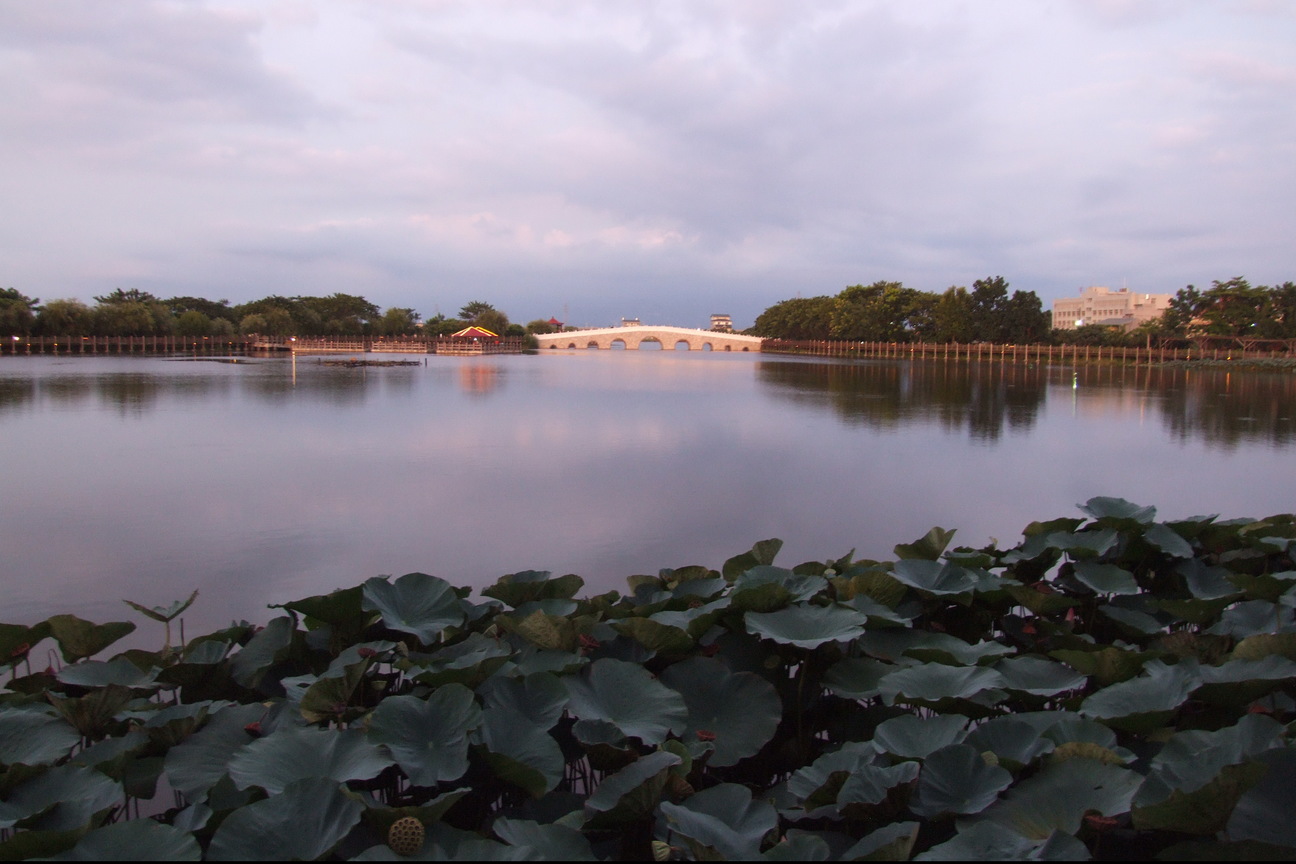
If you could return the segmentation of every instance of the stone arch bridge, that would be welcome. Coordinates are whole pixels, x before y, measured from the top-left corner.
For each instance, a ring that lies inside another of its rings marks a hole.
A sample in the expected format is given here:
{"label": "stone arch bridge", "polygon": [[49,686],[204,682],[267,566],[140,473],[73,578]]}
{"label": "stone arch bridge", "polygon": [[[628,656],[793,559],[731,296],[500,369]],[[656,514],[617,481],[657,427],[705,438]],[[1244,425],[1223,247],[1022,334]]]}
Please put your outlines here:
{"label": "stone arch bridge", "polygon": [[626,349],[639,349],[644,342],[657,342],[665,350],[673,350],[681,343],[687,344],[688,350],[742,352],[760,352],[763,338],[732,333],[668,326],[646,326],[639,326],[592,329],[540,335],[535,337],[541,349],[611,349],[614,342],[620,341]]}

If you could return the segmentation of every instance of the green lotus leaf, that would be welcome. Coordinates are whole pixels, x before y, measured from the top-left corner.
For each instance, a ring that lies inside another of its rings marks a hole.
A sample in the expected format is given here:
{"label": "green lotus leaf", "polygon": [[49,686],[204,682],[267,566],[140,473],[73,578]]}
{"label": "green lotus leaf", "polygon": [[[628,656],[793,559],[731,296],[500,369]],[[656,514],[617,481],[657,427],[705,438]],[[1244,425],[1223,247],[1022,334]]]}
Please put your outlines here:
{"label": "green lotus leaf", "polygon": [[9,791],[5,801],[0,802],[0,829],[9,829],[22,822],[26,828],[43,831],[63,831],[83,828],[88,825],[94,815],[121,801],[124,791],[122,784],[91,768],[83,766],[63,765],[46,770]]}
{"label": "green lotus leaf", "polygon": [[842,605],[820,606],[795,605],[770,613],[748,613],[745,618],[746,631],[751,634],[783,644],[791,644],[803,648],[812,649],[830,642],[850,641],[862,634],[867,623],[867,616]]}
{"label": "green lotus leaf", "polygon": [[1057,532],[1047,535],[1046,540],[1050,547],[1066,553],[1074,560],[1098,557],[1108,552],[1117,544],[1119,537],[1118,532],[1110,528],[1088,529],[1073,532]]}
{"label": "green lotus leaf", "polygon": [[71,849],[52,858],[52,860],[92,861],[198,861],[203,857],[201,848],[191,833],[148,819],[134,819],[107,825],[89,832]]}
{"label": "green lotus leaf", "polygon": [[858,593],[842,604],[847,606],[866,615],[871,626],[881,626],[908,627],[913,619],[913,614],[908,616],[881,603],[865,593]]}
{"label": "green lotus leaf", "polygon": [[967,734],[967,718],[956,714],[922,717],[906,714],[889,719],[878,725],[874,733],[873,745],[878,751],[902,759],[923,759],[939,749],[961,742]]}
{"label": "green lotus leaf", "polygon": [[[722,597],[716,600],[684,610],[663,610],[652,614],[646,619],[662,625],[666,625],[683,631],[694,640],[701,638],[725,609],[729,608],[730,602],[729,597]],[[623,619],[628,621],[637,619]],[[653,647],[645,643],[646,647]]]}
{"label": "green lotus leaf", "polygon": [[949,634],[909,629],[892,629],[867,631],[858,643],[867,655],[895,662],[907,657],[926,662],[942,663],[948,665],[984,665],[1014,652],[1014,648],[992,640],[981,641],[974,645]]}
{"label": "green lotus leaf", "polygon": [[1217,666],[1201,666],[1200,671],[1203,684],[1195,693],[1196,697],[1205,701],[1220,704],[1244,705],[1296,679],[1296,662],[1280,655],[1274,654],[1256,660],[1234,659]]}
{"label": "green lotus leaf", "polygon": [[547,571],[524,571],[503,576],[496,583],[480,592],[483,596],[499,599],[511,607],[516,608],[527,602],[557,599],[566,600],[573,598],[584,585],[584,579],[574,574],[569,574],[555,578]]}
{"label": "green lotus leaf", "polygon": [[230,668],[232,677],[244,687],[255,688],[259,686],[270,667],[281,661],[292,644],[296,625],[291,617],[282,616],[273,619],[240,650],[231,657]]}
{"label": "green lotus leaf", "polygon": [[920,823],[907,821],[889,824],[864,836],[840,856],[840,860],[855,861],[863,860],[904,861],[909,860],[920,829]]}
{"label": "green lotus leaf", "polygon": [[94,655],[133,632],[136,628],[135,624],[128,622],[114,622],[98,625],[71,615],[57,615],[47,619],[50,635],[58,642],[62,656],[66,662],[71,663]]}
{"label": "green lotus leaf", "polygon": [[841,808],[854,804],[872,805],[883,801],[893,787],[915,780],[919,772],[919,763],[908,761],[892,766],[874,764],[879,755],[871,743],[849,742],[837,750],[820,756],[813,763],[794,772],[787,782],[787,792],[798,802],[805,815],[814,818],[842,818]]}
{"label": "green lotus leaf", "polygon": [[0,665],[16,665],[20,659],[27,656],[31,649],[50,635],[50,626],[47,620],[31,626],[0,623]]}
{"label": "green lotus leaf", "polygon": [[450,684],[437,689],[426,700],[408,695],[392,696],[383,700],[370,716],[368,726],[369,741],[386,746],[395,760],[414,785],[431,786],[462,777],[468,768],[468,736],[482,721],[481,712],[472,692],[462,685]]}
{"label": "green lotus leaf", "polygon": [[683,697],[657,680],[641,665],[604,657],[584,669],[580,675],[563,679],[571,696],[569,710],[576,718],[611,722],[627,737],[635,737],[650,745],[660,743],[670,734],[677,734],[687,727],[687,710]]}
{"label": "green lotus leaf", "polygon": [[372,612],[368,612],[362,607],[363,585],[357,585],[350,588],[337,590],[325,595],[315,596],[282,604],[269,604],[269,608],[281,608],[296,612],[316,621],[326,623],[336,628],[352,631],[359,631],[374,617]]}
{"label": "green lotus leaf", "polygon": [[1099,563],[1093,560],[1085,559],[1074,563],[1074,576],[1082,583],[1098,594],[1111,595],[1131,595],[1140,593],[1140,587],[1131,572],[1115,565]]}
{"label": "green lotus leaf", "polygon": [[982,575],[974,570],[951,563],[916,558],[897,561],[889,574],[901,583],[933,595],[952,595],[963,594],[976,590],[982,581]]}
{"label": "green lotus leaf", "polygon": [[981,818],[993,821],[1027,838],[1043,841],[1057,831],[1074,835],[1080,828],[1085,814],[1092,810],[1108,818],[1129,812],[1132,800],[1144,778],[1137,772],[1091,759],[1076,758],[1048,764],[1038,773],[1012,787],[1004,798],[984,812]]}
{"label": "green lotus leaf", "polygon": [[672,767],[681,763],[679,755],[658,750],[643,757],[604,779],[585,802],[586,826],[594,830],[599,830],[638,820],[650,813],[658,805]]}
{"label": "green lotus leaf", "polygon": [[910,803],[910,809],[917,815],[933,818],[948,814],[979,814],[997,800],[999,792],[1010,786],[1014,778],[1008,771],[997,765],[988,764],[977,750],[965,744],[953,744],[930,753],[924,761],[915,798]]}
{"label": "green lotus leaf", "polygon": [[801,574],[779,567],[762,565],[751,568],[737,577],[728,596],[730,606],[745,611],[768,612],[784,607],[788,604],[810,599],[825,589],[829,583],[823,577],[810,574]]}
{"label": "green lotus leaf", "polygon": [[1208,633],[1231,636],[1240,640],[1254,635],[1275,633],[1296,626],[1296,610],[1265,600],[1250,600],[1237,603],[1223,612],[1219,622],[1207,630]]}
{"label": "green lotus leaf", "polygon": [[774,687],[761,677],[749,672],[732,673],[724,663],[712,658],[696,656],[667,667],[660,675],[661,682],[682,695],[688,712],[687,726],[683,733],[684,740],[692,740],[701,733],[713,734],[715,751],[707,764],[717,767],[727,767],[757,753],[774,735],[783,714],[781,701]]}
{"label": "green lotus leaf", "polygon": [[1062,861],[1089,860],[1091,854],[1083,843],[1066,832],[1054,831],[1044,840],[1027,838],[1005,826],[993,822],[981,821],[959,826],[959,832],[952,838],[916,856],[914,860],[927,861],[1057,860]]}
{"label": "green lotus leaf", "polygon": [[1042,696],[1051,696],[1064,692],[1080,689],[1086,685],[1088,679],[1060,663],[1055,663],[1036,656],[1020,656],[999,661],[993,668],[1002,675],[1005,689]]}
{"label": "green lotus leaf", "polygon": [[559,824],[543,824],[533,821],[502,817],[492,824],[492,830],[500,839],[519,850],[520,856],[526,860],[561,861],[588,861],[597,860],[586,837],[580,831],[568,826]]}
{"label": "green lotus leaf", "polygon": [[486,679],[504,666],[515,653],[508,644],[474,631],[461,641],[427,654],[422,653],[410,655],[408,673],[421,683],[434,687],[455,683],[473,686]]}
{"label": "green lotus leaf", "polygon": [[1259,660],[1272,655],[1280,655],[1290,660],[1296,660],[1296,632],[1289,631],[1281,633],[1260,633],[1246,638],[1237,643],[1231,655],[1235,659]]}
{"label": "green lotus leaf", "polygon": [[761,565],[772,565],[777,554],[784,542],[776,538],[756,542],[750,551],[733,557],[725,561],[722,570],[722,576],[726,579],[732,581],[740,575],[753,567]]}
{"label": "green lotus leaf", "polygon": [[130,689],[114,684],[109,684],[93,690],[81,697],[61,698],[48,691],[46,697],[54,708],[87,739],[96,740],[104,736],[114,723],[114,717],[131,702],[133,695]]}
{"label": "green lotus leaf", "polygon": [[[578,643],[578,635],[571,617],[550,615],[539,608],[530,614],[516,622],[513,626],[517,633],[533,645],[543,650],[575,651]],[[502,623],[509,618],[496,619]]]}
{"label": "green lotus leaf", "polygon": [[1228,570],[1224,567],[1209,565],[1197,558],[1192,558],[1179,562],[1174,570],[1184,577],[1186,586],[1195,598],[1203,600],[1214,600],[1238,594],[1238,587],[1228,579]]}
{"label": "green lotus leaf", "polygon": [[1190,695],[1202,683],[1197,664],[1186,660],[1170,667],[1158,659],[1144,664],[1142,673],[1133,679],[1106,687],[1090,695],[1081,704],[1079,713],[1125,728],[1151,728],[1164,722]]}
{"label": "green lotus leaf", "polygon": [[768,802],[754,800],[750,790],[738,784],[723,783],[692,795],[680,804],[663,801],[660,807],[670,831],[685,838],[696,860],[713,860],[716,856],[728,860],[749,860],[758,856],[765,836],[778,827],[778,814]]}
{"label": "green lotus leaf", "polygon": [[825,861],[833,859],[832,850],[824,838],[812,832],[789,830],[782,839],[760,856],[762,860],[798,862],[811,861]]}
{"label": "green lotus leaf", "polygon": [[1166,554],[1176,558],[1191,559],[1194,553],[1192,545],[1182,536],[1166,524],[1159,523],[1151,525],[1144,533],[1143,539]]}
{"label": "green lotus leaf", "polygon": [[[725,590],[729,583],[722,577],[717,575],[686,579],[682,581],[671,590],[671,597],[677,599],[684,598],[693,599],[710,600]],[[677,577],[680,571],[675,571],[672,577]],[[707,570],[709,574],[715,572]]]}
{"label": "green lotus leaf", "polygon": [[1092,678],[1102,687],[1128,680],[1139,674],[1145,664],[1152,658],[1143,653],[1108,645],[1100,650],[1092,651],[1073,649],[1060,649],[1049,652],[1049,656],[1061,661],[1070,666],[1081,674]]}
{"label": "green lotus leaf", "polygon": [[648,618],[632,617],[613,622],[612,626],[616,631],[634,639],[651,652],[670,657],[688,654],[695,646],[694,640],[685,629]]}
{"label": "green lotus leaf", "polygon": [[1055,742],[1046,738],[1030,723],[1013,716],[990,719],[972,730],[963,742],[981,754],[992,753],[1000,764],[1012,769],[1026,766],[1038,758],[1052,751],[1056,746]]}
{"label": "green lotus leaf", "polygon": [[1146,805],[1165,799],[1173,789],[1188,792],[1202,787],[1215,778],[1224,767],[1239,763],[1282,744],[1283,725],[1272,719],[1259,715],[1245,715],[1233,726],[1214,731],[1188,730],[1176,733],[1164,745],[1152,760],[1148,778],[1134,803]]}
{"label": "green lotus leaf", "polygon": [[1144,595],[1133,596],[1127,595],[1116,595],[1098,607],[1100,614],[1112,621],[1116,622],[1141,636],[1158,635],[1168,626],[1179,623],[1173,617],[1157,610],[1154,599]]}
{"label": "green lotus leaf", "polygon": [[326,778],[338,782],[372,779],[394,762],[377,744],[369,742],[360,729],[341,730],[283,725],[239,750],[229,762],[229,775],[239,789],[257,786],[274,795],[296,781],[309,778]]}
{"label": "green lotus leaf", "polygon": [[574,652],[540,649],[533,645],[528,644],[506,656],[507,661],[497,674],[512,676],[525,676],[542,672],[563,676],[573,674],[590,662],[588,658]]}
{"label": "green lotus leaf", "polygon": [[315,860],[329,853],[360,820],[365,806],[344,791],[335,780],[317,776],[297,780],[286,785],[270,797],[235,810],[224,820],[213,836],[207,855],[209,860]]}
{"label": "green lotus leaf", "polygon": [[183,742],[171,748],[165,756],[164,771],[172,787],[194,801],[202,801],[210,789],[227,774],[230,761],[245,746],[254,740],[244,727],[262,720],[269,712],[261,703],[228,707],[212,713],[206,725]]}
{"label": "green lotus leaf", "polygon": [[1267,769],[1263,777],[1240,797],[1225,828],[1228,839],[1235,841],[1253,841],[1287,848],[1296,847],[1296,790],[1296,748],[1290,746],[1261,753],[1255,760]]}
{"label": "green lotus leaf", "polygon": [[945,550],[956,532],[955,530],[946,530],[939,527],[932,527],[927,534],[912,543],[895,545],[893,552],[899,559],[937,561]]}
{"label": "green lotus leaf", "polygon": [[900,699],[936,702],[945,699],[971,699],[987,691],[1002,687],[1004,683],[1002,676],[991,669],[980,667],[953,667],[940,664],[925,664],[921,666],[901,669],[884,676],[878,688],[888,704]]}
{"label": "green lotus leaf", "polygon": [[498,704],[485,708],[478,737],[486,750],[486,761],[499,778],[522,789],[534,798],[539,798],[556,788],[564,777],[565,759],[557,741],[542,727],[524,715]]}
{"label": "green lotus leaf", "polygon": [[72,747],[80,742],[81,734],[64,719],[42,710],[0,707],[0,765],[24,764],[32,766],[52,763],[68,755]]}
{"label": "green lotus leaf", "polygon": [[1131,824],[1138,831],[1156,831],[1161,830],[1201,836],[1212,836],[1224,831],[1237,803],[1245,791],[1255,785],[1264,773],[1264,767],[1257,762],[1223,766],[1216,775],[1205,783],[1190,790],[1178,788],[1165,789],[1158,778],[1149,777],[1140,790],[1138,797],[1142,797],[1154,787],[1157,800],[1153,803],[1139,804],[1137,796],[1131,812]]}
{"label": "green lotus leaf", "polygon": [[1120,498],[1099,496],[1090,499],[1084,504],[1077,506],[1080,510],[1096,520],[1117,528],[1126,528],[1151,525],[1155,517],[1156,507],[1144,507]]}
{"label": "green lotus leaf", "polygon": [[400,577],[393,583],[382,577],[375,577],[363,582],[362,609],[379,612],[386,627],[416,636],[425,646],[437,643],[446,628],[458,626],[464,622],[465,615],[454,587],[444,580],[424,573],[409,573]]}
{"label": "green lotus leaf", "polygon": [[547,616],[558,617],[570,616],[577,611],[579,605],[575,600],[560,598],[548,598],[546,599],[525,601],[517,606],[511,613],[519,618],[524,618],[536,611],[543,611]]}
{"label": "green lotus leaf", "polygon": [[881,679],[897,669],[895,665],[870,658],[860,658],[846,657],[827,669],[823,680],[824,686],[836,695],[848,699],[870,699],[880,694]]}

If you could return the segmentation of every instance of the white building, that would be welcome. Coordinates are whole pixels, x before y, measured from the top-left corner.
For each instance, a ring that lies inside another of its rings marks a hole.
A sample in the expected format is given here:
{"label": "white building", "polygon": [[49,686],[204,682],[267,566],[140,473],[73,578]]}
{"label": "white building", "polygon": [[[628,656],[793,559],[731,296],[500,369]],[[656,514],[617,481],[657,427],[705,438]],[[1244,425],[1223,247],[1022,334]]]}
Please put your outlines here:
{"label": "white building", "polygon": [[1081,290],[1079,297],[1054,300],[1051,325],[1055,329],[1072,330],[1084,325],[1093,324],[1120,326],[1130,330],[1145,321],[1158,318],[1167,310],[1173,295],[1163,294],[1136,293],[1124,288],[1115,290],[1101,286],[1091,286]]}
{"label": "white building", "polygon": [[730,315],[724,314],[711,314],[709,330],[719,332],[733,332],[733,324]]}

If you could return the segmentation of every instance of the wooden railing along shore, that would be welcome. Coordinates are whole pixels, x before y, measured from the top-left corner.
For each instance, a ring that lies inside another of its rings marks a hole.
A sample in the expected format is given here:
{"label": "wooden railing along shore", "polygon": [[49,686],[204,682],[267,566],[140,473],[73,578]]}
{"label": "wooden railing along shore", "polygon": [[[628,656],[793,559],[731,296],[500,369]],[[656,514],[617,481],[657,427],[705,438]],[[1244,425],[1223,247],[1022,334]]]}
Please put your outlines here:
{"label": "wooden railing along shore", "polygon": [[1296,356],[1296,345],[1280,345],[1278,350],[1262,350],[1217,343],[1202,343],[1184,347],[1153,347],[1144,348],[1104,346],[972,343],[866,342],[836,340],[792,340],[770,339],[762,343],[761,352],[831,357],[1008,361],[1055,363],[1109,362],[1139,364],[1191,360],[1238,360]]}

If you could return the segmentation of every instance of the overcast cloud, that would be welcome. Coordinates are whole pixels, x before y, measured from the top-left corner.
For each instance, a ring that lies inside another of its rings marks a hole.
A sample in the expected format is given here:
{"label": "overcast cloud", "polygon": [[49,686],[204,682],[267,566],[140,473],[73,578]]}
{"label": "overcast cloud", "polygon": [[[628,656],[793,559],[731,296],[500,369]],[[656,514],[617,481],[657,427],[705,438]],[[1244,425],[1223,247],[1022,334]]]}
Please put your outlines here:
{"label": "overcast cloud", "polygon": [[1241,275],[1260,285],[1296,279],[1292,253],[1296,224],[1296,5],[1286,0],[900,0],[896,2],[443,0],[46,0],[0,4],[0,284],[43,299],[100,295],[118,287],[241,302],[270,294],[360,293],[376,304],[452,315],[468,300],[488,300],[519,322],[552,315],[594,325],[634,315],[648,322],[704,327],[711,312],[728,312],[741,327],[777,300],[886,279],[934,292],[996,274],[1050,302],[1094,283],[1163,293]]}

